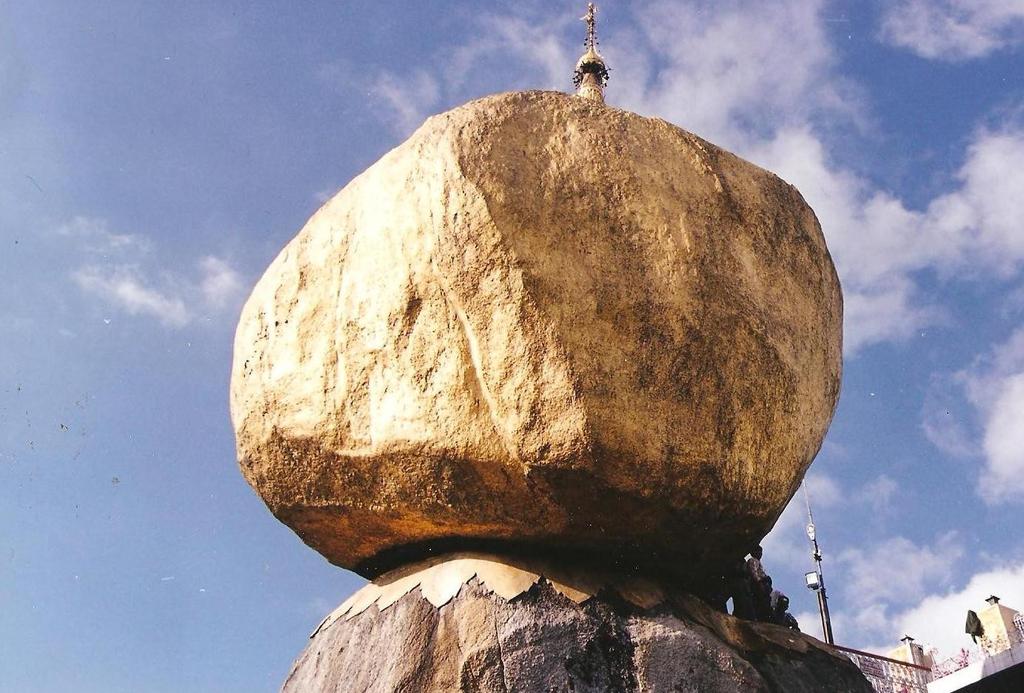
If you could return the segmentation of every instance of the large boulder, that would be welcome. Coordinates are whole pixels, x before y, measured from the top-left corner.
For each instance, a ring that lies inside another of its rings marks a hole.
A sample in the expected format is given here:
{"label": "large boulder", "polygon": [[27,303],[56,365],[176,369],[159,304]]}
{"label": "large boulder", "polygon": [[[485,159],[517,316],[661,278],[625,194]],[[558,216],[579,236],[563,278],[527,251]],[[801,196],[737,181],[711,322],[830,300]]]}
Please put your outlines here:
{"label": "large boulder", "polygon": [[241,469],[275,515],[333,563],[370,575],[439,548],[501,547],[530,554],[544,551],[707,573],[769,531],[818,450],[838,398],[841,358],[841,290],[817,220],[796,189],[770,173],[670,124],[560,93],[524,92],[487,97],[433,118],[327,202],[273,262],[247,301],[236,336],[231,401]]}

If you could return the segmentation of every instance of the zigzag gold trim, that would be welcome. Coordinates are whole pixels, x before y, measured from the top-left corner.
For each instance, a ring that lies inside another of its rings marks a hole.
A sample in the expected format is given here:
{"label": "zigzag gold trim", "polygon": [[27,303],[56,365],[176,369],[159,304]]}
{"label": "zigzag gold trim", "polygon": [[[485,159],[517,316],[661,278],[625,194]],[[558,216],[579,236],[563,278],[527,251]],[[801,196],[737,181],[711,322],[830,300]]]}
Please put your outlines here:
{"label": "zigzag gold trim", "polygon": [[483,554],[455,554],[432,559],[396,570],[379,577],[353,594],[323,620],[310,636],[311,638],[341,619],[349,620],[375,604],[381,612],[418,587],[423,598],[437,609],[450,602],[474,576],[482,586],[503,599],[509,600],[526,592],[541,580],[546,580],[561,594],[578,604],[596,596],[601,590],[611,590],[630,603],[644,609],[653,607],[665,601],[666,595],[658,585],[642,578],[576,573],[549,566],[537,561],[513,565],[510,558]]}

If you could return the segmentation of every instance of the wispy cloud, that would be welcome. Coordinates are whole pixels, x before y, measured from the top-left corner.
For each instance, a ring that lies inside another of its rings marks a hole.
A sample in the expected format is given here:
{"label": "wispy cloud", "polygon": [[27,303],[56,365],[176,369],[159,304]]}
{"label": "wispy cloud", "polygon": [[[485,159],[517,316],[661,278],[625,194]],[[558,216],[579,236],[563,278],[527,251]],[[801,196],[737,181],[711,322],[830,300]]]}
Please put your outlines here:
{"label": "wispy cloud", "polygon": [[1006,377],[1001,386],[998,396],[987,415],[983,444],[987,463],[979,482],[979,491],[985,500],[993,504],[1024,500],[1024,372],[1019,372]]}
{"label": "wispy cloud", "polygon": [[106,255],[132,253],[148,253],[151,249],[151,243],[146,239],[136,234],[116,233],[111,231],[107,220],[92,217],[76,216],[58,227],[55,232],[72,244],[81,252],[98,255]]}
{"label": "wispy cloud", "polygon": [[368,105],[397,136],[406,137],[433,112],[441,97],[441,85],[438,76],[420,67],[400,75],[382,69],[361,72],[342,62],[337,61],[321,65],[316,76],[326,86],[340,93],[356,93],[365,94]]}
{"label": "wispy cloud", "polygon": [[137,267],[125,266],[104,267],[88,266],[75,271],[72,276],[80,288],[87,293],[97,297],[109,305],[123,310],[132,315],[144,315],[156,318],[163,324],[170,327],[182,327],[190,321],[192,316],[185,303],[180,297],[172,296],[146,285],[146,278],[141,275]]}
{"label": "wispy cloud", "polygon": [[[936,590],[914,601],[910,607],[901,610],[892,617],[896,632],[910,634],[927,645],[935,647],[941,655],[954,655],[960,648],[970,646],[971,640],[962,630],[968,609],[977,611],[985,606],[984,599],[993,594],[998,595],[1010,607],[1020,609],[1024,604],[1024,563],[1011,563],[979,571],[960,583],[964,586],[959,589]],[[907,565],[907,561],[901,557],[899,565]]]}
{"label": "wispy cloud", "polygon": [[[770,532],[762,542],[766,557],[770,556],[772,561],[786,565],[801,565],[809,554],[809,546],[805,531],[807,521],[804,492],[801,488],[791,500]],[[830,510],[840,506],[846,501],[838,483],[831,477],[818,471],[811,471],[804,480],[815,512]]]}
{"label": "wispy cloud", "polygon": [[224,310],[236,304],[241,297],[243,282],[238,272],[223,258],[208,255],[200,258],[191,272],[170,270],[162,266],[154,255],[152,242],[140,235],[112,232],[106,220],[86,217],[77,217],[57,228],[57,234],[73,245],[84,263],[71,273],[72,280],[86,296],[94,298],[110,308],[132,315],[153,318],[168,328],[182,328],[201,315]]}
{"label": "wispy cloud", "polygon": [[[946,586],[952,580],[956,564],[964,554],[963,542],[955,532],[940,535],[931,546],[918,544],[900,535],[873,542],[865,548],[849,548],[836,555],[837,568],[844,576],[846,602],[856,610],[876,604],[902,604],[923,598],[930,588]],[[893,556],[899,556],[900,560],[894,561]]]}
{"label": "wispy cloud", "polygon": [[857,500],[870,508],[875,515],[884,515],[893,511],[893,503],[900,491],[899,484],[892,478],[886,474],[881,474],[873,480],[867,483],[857,494]]}
{"label": "wispy cloud", "polygon": [[238,299],[243,289],[243,284],[239,273],[224,260],[213,256],[205,256],[198,263],[200,272],[199,287],[205,303],[213,308],[220,309],[227,307]]}
{"label": "wispy cloud", "polygon": [[956,174],[957,188],[933,199],[923,210],[910,209],[903,201],[830,161],[820,138],[806,130],[781,132],[754,156],[798,187],[819,216],[843,282],[847,308],[845,327],[848,353],[873,342],[904,339],[924,327],[947,320],[944,309],[919,298],[917,272],[933,269],[948,281],[980,278],[992,272],[1008,277],[1018,272],[1024,259],[1024,240],[1018,230],[1024,210],[1024,172],[1010,162],[1024,155],[1024,129],[1011,126],[999,131],[979,130],[968,146],[964,163]]}
{"label": "wispy cloud", "polygon": [[[1024,328],[1017,328],[1006,341],[978,358],[968,367],[958,372],[933,379],[932,390],[925,406],[923,427],[930,441],[946,453],[980,461],[976,488],[982,499],[990,505],[1024,502],[1024,408]],[[959,421],[961,407],[956,403],[966,400],[971,426]]]}
{"label": "wispy cloud", "polygon": [[1013,501],[1024,502],[1024,427],[1020,424],[1024,416],[1024,326],[1013,332],[1008,339],[967,369],[958,374],[968,398],[982,422],[983,431],[981,445],[985,458],[985,465],[979,478],[978,489],[985,501],[991,504],[999,504]]}
{"label": "wispy cloud", "polygon": [[398,131],[408,133],[420,125],[429,113],[430,107],[437,102],[440,94],[438,80],[420,68],[400,81],[388,72],[381,72],[374,82],[370,84],[370,91],[393,115],[393,124]]}
{"label": "wispy cloud", "polygon": [[995,51],[1019,44],[1024,38],[1024,3],[1019,0],[900,0],[886,4],[883,14],[880,33],[882,39],[892,45],[907,49],[923,57],[947,61],[959,61],[983,57]]}
{"label": "wispy cloud", "polygon": [[[878,538],[862,547],[847,548],[836,555],[831,565],[832,575],[842,575],[841,599],[834,603],[833,622],[838,640],[862,649],[881,651],[870,643],[893,643],[906,632],[903,614],[934,592],[950,588],[965,553],[964,543],[957,533],[950,532],[937,536],[932,543],[915,542],[903,536]],[[918,638],[931,633],[934,626],[909,631]]]}
{"label": "wispy cloud", "polygon": [[951,457],[968,459],[977,456],[977,445],[972,436],[970,420],[963,416],[961,403],[962,397],[962,384],[957,376],[937,373],[932,375],[931,381],[926,392],[922,413],[921,427],[928,441],[946,455]]}
{"label": "wispy cloud", "polygon": [[[843,162],[837,132],[866,130],[871,107],[858,86],[839,72],[838,61],[823,14],[826,4],[820,0],[787,0],[769,5],[753,2],[657,2],[634,7],[626,23],[611,29],[603,48],[614,72],[608,98],[612,104],[671,120],[776,172],[799,189],[817,213],[838,268],[846,299],[845,346],[848,356],[873,343],[905,340],[928,326],[950,322],[946,308],[928,300],[920,290],[921,273],[929,271],[946,281],[962,281],[994,272],[1007,278],[1016,274],[1024,260],[1024,236],[1017,232],[1018,219],[1024,218],[1024,173],[1012,162],[1024,160],[1024,129],[979,130],[967,148],[954,188],[916,209]],[[439,103],[529,84],[540,86],[565,83],[574,57],[566,51],[567,21],[540,20],[527,14],[481,18],[482,31],[435,62],[434,72],[414,71],[408,75],[378,74],[370,90],[384,96],[378,101],[404,133]],[[491,67],[496,61],[518,65],[514,79]]]}
{"label": "wispy cloud", "polygon": [[[876,531],[861,545],[848,546],[833,554],[828,554],[829,538],[821,535],[821,528],[856,517],[870,516],[877,519],[892,512],[901,489],[895,480],[883,473],[859,486],[840,485],[835,479],[813,469],[807,478],[812,504],[827,557],[827,573],[833,577],[829,590],[832,598],[833,626],[840,641],[856,646],[868,647],[870,643],[893,642],[900,634],[901,615],[928,595],[951,586],[966,553],[965,542],[958,532],[940,533],[929,541],[917,541],[906,536]],[[791,585],[806,570],[812,569],[809,543],[805,533],[807,517],[802,492],[797,492],[764,542],[766,565],[779,573],[775,576],[778,586]],[[819,633],[817,615],[805,614],[798,619],[806,632]],[[792,595],[798,604],[802,595]]]}
{"label": "wispy cloud", "polygon": [[836,72],[837,59],[821,14],[825,4],[819,0],[785,0],[773,3],[743,2],[718,3],[660,2],[638,8],[634,15],[641,50],[635,50],[637,40],[613,35],[609,39],[607,53],[616,73],[613,101],[639,113],[655,114],[734,150],[744,152],[754,145],[771,140],[777,132],[835,116],[855,117],[861,106],[851,83]]}

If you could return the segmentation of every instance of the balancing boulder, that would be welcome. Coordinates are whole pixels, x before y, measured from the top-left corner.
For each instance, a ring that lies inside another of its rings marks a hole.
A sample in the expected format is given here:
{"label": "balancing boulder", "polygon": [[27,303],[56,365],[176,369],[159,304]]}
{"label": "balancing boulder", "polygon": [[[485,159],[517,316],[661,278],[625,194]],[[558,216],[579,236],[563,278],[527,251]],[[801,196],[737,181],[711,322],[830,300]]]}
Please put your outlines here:
{"label": "balancing boulder", "polygon": [[272,263],[245,305],[236,337],[230,401],[241,469],[274,514],[331,562],[369,576],[436,551],[471,549],[598,558],[637,568],[713,572],[729,557],[740,556],[772,527],[819,448],[839,396],[842,293],[817,220],[796,189],[779,178],[675,126],[580,98],[552,92],[519,92],[481,99],[434,117],[325,204]]}

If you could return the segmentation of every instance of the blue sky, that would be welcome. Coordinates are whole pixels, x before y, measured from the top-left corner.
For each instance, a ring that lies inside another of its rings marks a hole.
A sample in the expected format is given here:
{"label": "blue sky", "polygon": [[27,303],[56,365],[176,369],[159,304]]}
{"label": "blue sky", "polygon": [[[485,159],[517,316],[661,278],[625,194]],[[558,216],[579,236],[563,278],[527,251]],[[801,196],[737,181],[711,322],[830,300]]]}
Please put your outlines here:
{"label": "blue sky", "polygon": [[[231,343],[240,305],[266,265],[323,201],[406,136],[427,116],[488,93],[523,88],[571,89],[571,69],[582,44],[582,2],[34,2],[0,2],[0,519],[0,689],[26,691],[275,691],[318,620],[361,583],[358,577],[329,565],[271,517],[237,471],[227,406]],[[961,633],[964,612],[995,590],[1011,606],[1024,607],[1024,244],[1024,4],[1018,0],[896,0],[887,3],[780,0],[773,2],[604,2],[598,19],[602,50],[612,69],[608,104],[662,117],[778,173],[800,189],[818,214],[839,270],[846,298],[846,362],[841,400],[831,431],[809,478],[839,641],[852,646],[885,648],[907,632],[948,652],[969,642]],[[814,601],[800,583],[809,566],[799,497],[766,541],[765,564],[812,633]]]}

